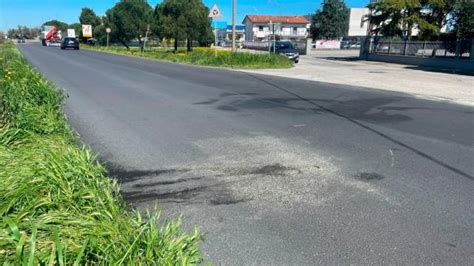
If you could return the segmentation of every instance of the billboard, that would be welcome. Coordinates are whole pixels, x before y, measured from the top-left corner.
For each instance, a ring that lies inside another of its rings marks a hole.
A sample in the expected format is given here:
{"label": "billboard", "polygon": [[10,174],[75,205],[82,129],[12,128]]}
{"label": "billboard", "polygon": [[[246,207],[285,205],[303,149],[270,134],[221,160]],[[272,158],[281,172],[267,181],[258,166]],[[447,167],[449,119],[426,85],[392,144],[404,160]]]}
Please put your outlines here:
{"label": "billboard", "polygon": [[75,38],[76,37],[75,30],[76,29],[67,29],[67,36],[73,38]]}
{"label": "billboard", "polygon": [[92,37],[92,26],[90,25],[82,25],[82,33],[83,37]]}

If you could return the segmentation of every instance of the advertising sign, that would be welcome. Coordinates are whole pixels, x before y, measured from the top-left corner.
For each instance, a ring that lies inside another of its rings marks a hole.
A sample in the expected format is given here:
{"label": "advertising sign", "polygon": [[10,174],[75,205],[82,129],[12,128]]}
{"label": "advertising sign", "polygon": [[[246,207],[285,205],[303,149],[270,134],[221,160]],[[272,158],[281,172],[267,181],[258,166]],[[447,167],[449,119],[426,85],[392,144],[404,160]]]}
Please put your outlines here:
{"label": "advertising sign", "polygon": [[340,49],[340,41],[338,40],[318,40],[317,39],[315,48],[318,49]]}
{"label": "advertising sign", "polygon": [[83,37],[92,37],[92,26],[90,25],[82,25],[82,29]]}
{"label": "advertising sign", "polygon": [[67,29],[67,36],[73,38],[75,38],[76,37],[75,30],[76,29]]}

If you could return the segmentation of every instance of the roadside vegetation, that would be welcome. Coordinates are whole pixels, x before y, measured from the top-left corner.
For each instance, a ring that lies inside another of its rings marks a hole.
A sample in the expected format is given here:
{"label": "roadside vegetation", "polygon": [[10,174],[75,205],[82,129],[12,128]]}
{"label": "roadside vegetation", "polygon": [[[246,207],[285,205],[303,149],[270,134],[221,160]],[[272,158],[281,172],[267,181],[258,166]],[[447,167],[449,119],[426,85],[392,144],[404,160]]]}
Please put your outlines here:
{"label": "roadside vegetation", "polygon": [[276,54],[262,54],[242,52],[235,53],[225,50],[217,50],[209,48],[195,48],[191,51],[187,51],[186,49],[180,49],[176,52],[165,48],[159,48],[147,49],[142,52],[138,49],[128,49],[116,46],[107,48],[98,46],[85,46],[84,44],[83,48],[99,51],[149,58],[163,60],[172,62],[198,65],[211,66],[258,69],[263,68],[291,68],[292,64],[288,58],[284,56]]}
{"label": "roadside vegetation", "polygon": [[77,146],[72,132],[62,111],[63,95],[44,79],[32,68],[11,43],[0,44],[0,265],[68,265],[99,264],[104,265],[129,264],[133,265],[154,264],[163,265],[200,263],[201,257],[198,245],[201,235],[196,231],[190,234],[182,232],[180,220],[157,222],[161,214],[157,211],[142,216],[138,212],[129,210],[121,197],[116,182],[106,176],[105,170],[88,149]]}

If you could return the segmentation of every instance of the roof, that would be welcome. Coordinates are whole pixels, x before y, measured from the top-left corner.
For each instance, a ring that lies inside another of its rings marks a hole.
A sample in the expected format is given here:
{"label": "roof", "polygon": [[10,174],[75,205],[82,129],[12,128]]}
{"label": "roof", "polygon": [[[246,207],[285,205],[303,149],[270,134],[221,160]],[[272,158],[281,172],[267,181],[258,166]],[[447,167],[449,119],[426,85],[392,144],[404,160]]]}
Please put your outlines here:
{"label": "roof", "polygon": [[310,24],[310,22],[303,16],[282,16],[262,15],[247,15],[244,20],[244,22],[248,19],[250,22],[255,23],[270,23],[270,21],[273,23],[278,23],[299,24]]}
{"label": "roof", "polygon": [[[236,30],[245,30],[245,26],[243,25],[236,25]],[[228,30],[232,30],[232,25],[227,25],[227,28]]]}

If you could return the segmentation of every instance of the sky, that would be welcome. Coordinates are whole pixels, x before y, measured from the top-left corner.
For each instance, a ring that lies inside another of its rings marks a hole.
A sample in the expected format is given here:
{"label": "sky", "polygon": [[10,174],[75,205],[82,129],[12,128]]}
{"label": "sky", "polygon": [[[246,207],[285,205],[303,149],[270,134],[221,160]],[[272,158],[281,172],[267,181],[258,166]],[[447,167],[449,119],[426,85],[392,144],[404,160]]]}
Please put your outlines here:
{"label": "sky", "polygon": [[[0,0],[0,31],[5,31],[23,24],[29,27],[39,26],[44,22],[53,19],[57,19],[65,22],[69,24],[77,22],[82,8],[86,6],[91,8],[99,15],[104,15],[106,10],[112,7],[119,0]],[[240,24],[245,16],[249,14],[282,15],[304,15],[312,13],[320,6],[322,0],[237,0],[237,23]],[[232,0],[202,0],[210,8],[216,3],[223,14],[223,18],[219,21],[231,23],[232,15]],[[370,0],[345,0],[346,4],[350,7],[364,7]],[[148,0],[149,4],[154,8],[161,0]]]}

